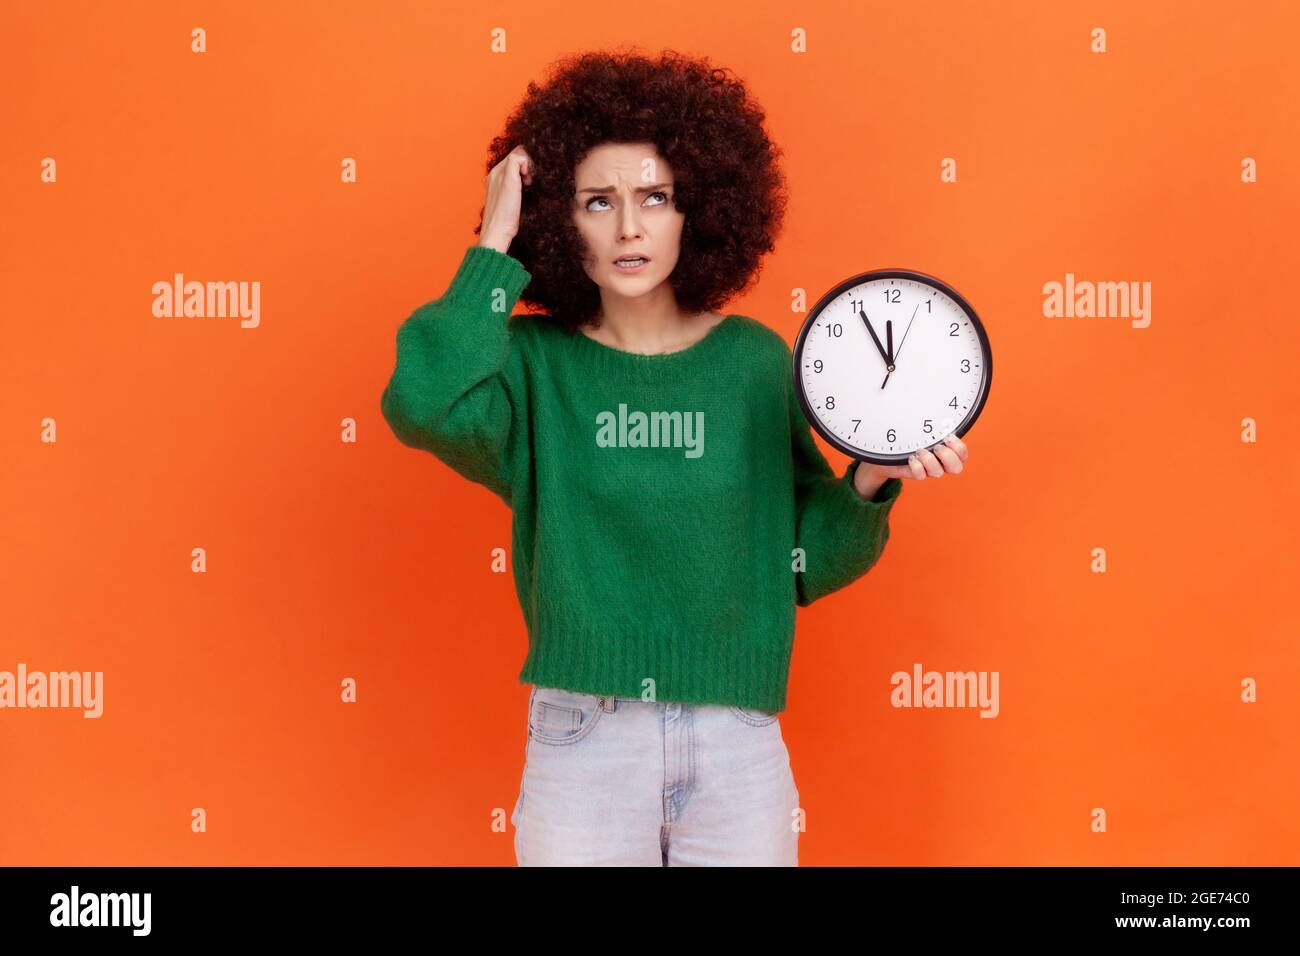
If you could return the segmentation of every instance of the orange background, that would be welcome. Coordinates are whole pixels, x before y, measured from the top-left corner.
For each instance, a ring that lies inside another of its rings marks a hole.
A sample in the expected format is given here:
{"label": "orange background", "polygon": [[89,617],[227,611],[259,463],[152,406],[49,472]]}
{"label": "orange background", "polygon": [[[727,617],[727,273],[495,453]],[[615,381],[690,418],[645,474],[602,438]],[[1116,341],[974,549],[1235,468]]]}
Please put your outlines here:
{"label": "orange background", "polygon": [[[516,682],[527,641],[510,575],[489,572],[490,549],[509,546],[510,513],[492,494],[395,440],[378,411],[400,321],[445,288],[478,222],[487,145],[526,88],[558,54],[624,43],[707,55],[748,80],[784,153],[792,200],[787,229],[755,292],[728,305],[795,339],[791,289],[806,288],[810,305],[841,278],[872,268],[903,265],[942,277],[973,303],[991,335],[995,376],[964,474],[906,484],[883,560],[866,578],[801,612],[784,731],[808,819],[801,864],[1300,864],[1297,617],[1297,249],[1296,4],[1156,3],[661,3],[625,11],[597,3],[386,4],[89,3],[6,5],[3,11],[3,382],[4,514],[0,670],[104,670],[105,714],[97,721],[70,710],[0,710],[0,864],[514,864],[511,830],[492,832],[492,810],[511,811],[523,766],[528,688]],[[891,708],[889,675],[920,661],[927,669],[1000,671],[1002,713]],[[153,318],[151,285],[172,277],[262,282],[262,322]],[[1043,317],[1043,283],[1077,280],[1152,282],[1152,323]],[[358,703],[339,702],[340,680],[358,679]],[[342,158],[358,159],[359,183],[340,182]],[[1092,28],[1106,28],[1109,53],[1090,53]],[[189,51],[193,27],[207,29],[208,53]],[[191,808],[207,809],[207,833],[190,832]],[[939,181],[942,158],[958,160],[958,182]],[[506,28],[508,53],[490,52],[492,28]],[[191,573],[193,547],[207,549],[208,573]],[[39,181],[45,156],[58,161],[57,184]],[[793,28],[807,30],[808,53],[789,51]],[[57,445],[39,440],[44,417],[57,420]],[[1244,677],[1258,680],[1258,703],[1240,701]],[[1091,808],[1107,810],[1108,832],[1091,832]],[[1240,181],[1245,156],[1258,161],[1258,183]],[[1089,570],[1095,547],[1107,549],[1108,573]],[[343,419],[357,420],[358,443],[340,441]],[[1240,440],[1246,417],[1258,421],[1258,443]],[[821,444],[839,474],[848,461]]]}

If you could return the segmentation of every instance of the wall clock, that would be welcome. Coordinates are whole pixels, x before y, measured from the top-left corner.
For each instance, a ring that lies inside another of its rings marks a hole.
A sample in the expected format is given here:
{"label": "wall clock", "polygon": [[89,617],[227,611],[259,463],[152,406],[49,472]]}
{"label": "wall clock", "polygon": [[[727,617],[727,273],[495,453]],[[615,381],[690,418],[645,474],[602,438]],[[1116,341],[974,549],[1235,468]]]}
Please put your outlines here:
{"label": "wall clock", "polygon": [[800,330],[793,351],[795,384],[800,404],[810,424],[834,447],[857,459],[884,465],[904,464],[915,451],[931,448],[950,435],[964,436],[979,417],[989,394],[992,365],[990,344],[982,323],[969,303],[949,285],[932,276],[912,270],[880,269],[853,276],[836,285],[817,302]]}

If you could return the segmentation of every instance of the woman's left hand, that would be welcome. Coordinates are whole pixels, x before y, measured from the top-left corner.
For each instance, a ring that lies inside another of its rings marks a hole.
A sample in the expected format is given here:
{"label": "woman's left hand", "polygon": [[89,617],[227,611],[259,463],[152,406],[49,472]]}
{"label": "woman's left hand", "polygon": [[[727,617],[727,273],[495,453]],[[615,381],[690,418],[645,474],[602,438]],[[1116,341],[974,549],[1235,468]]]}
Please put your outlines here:
{"label": "woman's left hand", "polygon": [[859,464],[854,477],[855,490],[864,498],[871,499],[887,479],[892,478],[923,480],[928,476],[938,478],[946,474],[957,474],[963,471],[963,463],[969,458],[969,450],[962,440],[952,435],[934,447],[933,451],[923,449],[911,456],[904,465],[879,465],[863,461]]}

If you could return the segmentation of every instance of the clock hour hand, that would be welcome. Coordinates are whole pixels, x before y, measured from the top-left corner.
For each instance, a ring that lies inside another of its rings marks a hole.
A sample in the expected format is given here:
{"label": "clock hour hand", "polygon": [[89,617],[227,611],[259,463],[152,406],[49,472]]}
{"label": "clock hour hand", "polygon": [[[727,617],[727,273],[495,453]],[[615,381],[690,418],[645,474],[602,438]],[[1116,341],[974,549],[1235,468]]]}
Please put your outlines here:
{"label": "clock hour hand", "polygon": [[[892,320],[887,320],[886,325],[890,356],[887,362],[889,370],[882,384],[881,388],[883,389],[894,369],[897,356],[893,353],[892,332]],[[903,340],[899,345],[899,351],[905,341],[919,306],[919,302],[909,322],[908,326],[904,333]]]}

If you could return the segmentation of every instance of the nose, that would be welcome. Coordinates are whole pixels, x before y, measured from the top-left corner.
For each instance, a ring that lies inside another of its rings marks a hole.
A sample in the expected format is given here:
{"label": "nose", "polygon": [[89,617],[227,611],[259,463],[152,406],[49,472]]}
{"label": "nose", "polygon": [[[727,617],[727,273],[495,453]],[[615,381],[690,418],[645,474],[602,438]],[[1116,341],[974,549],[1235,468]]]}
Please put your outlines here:
{"label": "nose", "polygon": [[621,240],[642,239],[642,225],[640,221],[640,215],[634,198],[632,201],[625,201],[622,205],[622,210],[619,217],[619,235]]}

